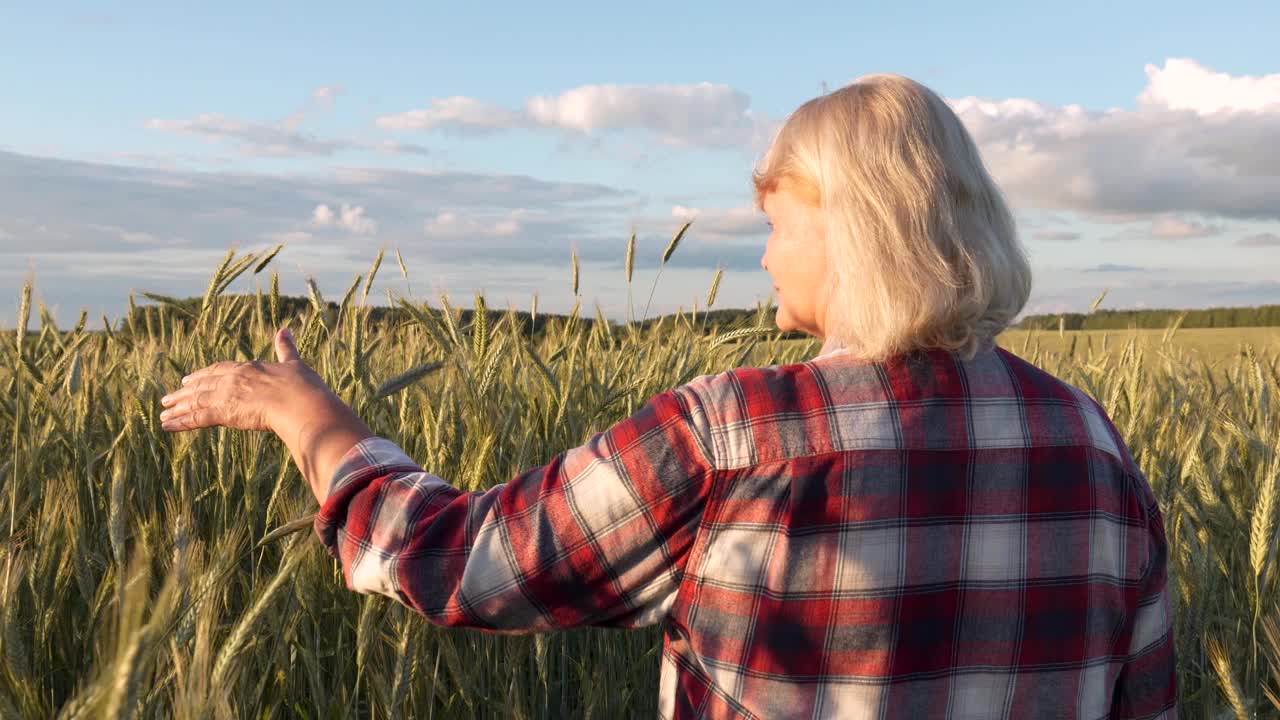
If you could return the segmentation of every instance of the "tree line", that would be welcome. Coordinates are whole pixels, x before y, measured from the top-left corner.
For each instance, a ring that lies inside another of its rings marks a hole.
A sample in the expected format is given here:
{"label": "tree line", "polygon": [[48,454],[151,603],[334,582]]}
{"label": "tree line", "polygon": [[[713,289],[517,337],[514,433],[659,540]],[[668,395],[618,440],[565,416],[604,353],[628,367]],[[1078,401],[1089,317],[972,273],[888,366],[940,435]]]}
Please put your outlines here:
{"label": "tree line", "polygon": [[1280,327],[1280,305],[1263,305],[1251,307],[1221,307],[1187,310],[1169,309],[1117,310],[1100,310],[1090,313],[1041,314],[1025,316],[1016,326],[1021,329],[1058,330],[1060,322],[1065,330],[1106,330],[1136,328],[1165,329],[1183,315],[1181,328]]}
{"label": "tree line", "polygon": [[[1038,314],[1025,316],[1012,327],[1017,329],[1064,330],[1120,330],[1132,328],[1164,329],[1182,317],[1181,328],[1280,327],[1280,304],[1250,307],[1225,307],[1185,310],[1173,309],[1099,310],[1089,313]],[[711,333],[747,326],[773,325],[775,308],[755,307],[697,311],[696,324]],[[178,308],[172,304],[134,305],[120,322],[122,328],[145,326],[148,320],[154,322],[164,317],[166,321],[186,324],[198,313],[202,298],[185,298],[177,301],[184,307]],[[569,314],[485,308],[487,319],[492,326],[510,311],[523,334],[531,338],[539,338],[549,323],[561,324],[575,317]],[[395,325],[411,320],[405,310],[399,307],[369,306],[368,323],[374,326]],[[282,320],[302,316],[314,304],[308,297],[281,296],[278,300],[278,315]],[[646,330],[660,324],[695,320],[689,311],[632,320],[635,327]],[[455,316],[462,327],[472,324],[475,310],[454,308]],[[589,327],[605,318],[581,310],[574,321]],[[419,312],[442,313],[438,304],[414,303]],[[792,331],[783,335],[789,339],[804,339],[809,336]],[[328,311],[336,314],[340,305],[328,300]],[[620,327],[622,321],[605,321]]]}

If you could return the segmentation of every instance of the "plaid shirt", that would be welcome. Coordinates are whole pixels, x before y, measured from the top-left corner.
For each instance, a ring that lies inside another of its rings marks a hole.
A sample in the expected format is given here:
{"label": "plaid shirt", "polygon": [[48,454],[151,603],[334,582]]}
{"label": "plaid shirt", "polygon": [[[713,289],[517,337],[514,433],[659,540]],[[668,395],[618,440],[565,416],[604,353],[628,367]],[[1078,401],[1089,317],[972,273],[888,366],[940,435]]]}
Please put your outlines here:
{"label": "plaid shirt", "polygon": [[998,347],[966,360],[936,349],[872,365],[829,345],[809,362],[708,374],[650,399],[637,413],[574,448],[489,490],[464,493],[418,466],[387,438],[366,438],[345,454],[315,528],[342,568],[349,589],[393,597],[436,623],[502,633],[525,633],[583,626],[632,627],[663,623],[658,709],[661,718],[1174,718],[1177,687],[1162,518],[1151,490],[1102,408],[1083,392]]}

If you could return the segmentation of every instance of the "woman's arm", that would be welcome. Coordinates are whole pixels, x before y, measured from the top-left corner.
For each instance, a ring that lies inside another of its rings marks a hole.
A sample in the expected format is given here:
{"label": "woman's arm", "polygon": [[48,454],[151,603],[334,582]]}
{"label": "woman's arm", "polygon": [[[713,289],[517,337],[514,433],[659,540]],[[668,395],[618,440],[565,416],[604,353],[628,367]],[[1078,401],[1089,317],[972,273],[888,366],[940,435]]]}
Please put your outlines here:
{"label": "woman's arm", "polygon": [[284,441],[320,504],[315,530],[341,565],[348,587],[361,592],[385,594],[424,614],[431,622],[513,633],[588,625],[632,627],[658,622],[674,598],[715,477],[707,415],[696,393],[686,385],[651,398],[639,411],[578,447],[491,489],[466,493],[421,468],[389,440],[377,436],[300,360],[286,329],[276,335],[277,363],[217,363],[184,377],[182,388],[162,398],[164,430],[174,431],[221,425],[240,429],[273,431]]}
{"label": "woman's arm", "polygon": [[586,626],[635,627],[656,623],[666,614],[679,586],[715,475],[709,459],[709,434],[695,394],[684,386],[651,398],[637,413],[543,465],[521,473],[508,482],[482,491],[464,492],[419,467],[388,439],[370,438],[355,445],[339,467],[315,524],[318,535],[341,564],[348,588],[361,592],[385,594],[420,612],[432,623],[506,633],[521,633]]}
{"label": "woman's arm", "polygon": [[351,409],[337,397],[331,395],[316,397],[295,405],[280,419],[275,431],[290,452],[294,462],[310,487],[318,503],[323,505],[327,498],[330,482],[344,456],[360,441],[374,437],[373,433]]}

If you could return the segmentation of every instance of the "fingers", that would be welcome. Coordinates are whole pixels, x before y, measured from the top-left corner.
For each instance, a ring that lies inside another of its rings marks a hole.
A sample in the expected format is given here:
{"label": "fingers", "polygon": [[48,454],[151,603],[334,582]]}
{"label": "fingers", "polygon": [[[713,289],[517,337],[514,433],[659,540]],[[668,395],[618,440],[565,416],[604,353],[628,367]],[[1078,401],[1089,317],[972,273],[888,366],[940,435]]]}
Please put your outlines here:
{"label": "fingers", "polygon": [[212,391],[201,391],[181,397],[166,410],[161,413],[160,418],[163,421],[172,417],[179,416],[193,411],[211,408],[217,404]]}
{"label": "fingers", "polygon": [[176,432],[186,431],[215,426],[221,424],[215,408],[201,408],[188,413],[167,419],[162,422],[162,429],[167,431]]}
{"label": "fingers", "polygon": [[161,398],[161,404],[165,407],[174,407],[201,392],[215,390],[226,375],[206,375],[188,381],[184,386]]}
{"label": "fingers", "polygon": [[211,375],[215,375],[226,372],[242,364],[236,361],[221,361],[195,371],[189,374],[182,379],[182,385],[187,385],[196,380]]}
{"label": "fingers", "polygon": [[279,330],[275,337],[275,349],[278,362],[286,362],[292,360],[300,360],[300,356],[294,345],[289,329],[286,327]]}
{"label": "fingers", "polygon": [[218,401],[215,393],[219,384],[227,375],[214,375],[197,378],[186,386],[177,390],[161,399],[162,405],[168,407],[160,415],[162,429],[169,431],[182,431],[222,424],[225,409]]}

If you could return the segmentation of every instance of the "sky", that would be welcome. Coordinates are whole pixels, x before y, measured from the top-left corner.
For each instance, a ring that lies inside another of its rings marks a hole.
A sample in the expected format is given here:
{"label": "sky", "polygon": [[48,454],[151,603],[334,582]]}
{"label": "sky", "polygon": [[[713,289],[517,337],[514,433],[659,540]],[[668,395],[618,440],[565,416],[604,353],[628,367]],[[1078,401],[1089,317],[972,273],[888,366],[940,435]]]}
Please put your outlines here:
{"label": "sky", "polygon": [[[641,317],[666,243],[686,220],[693,223],[656,283],[649,315],[703,305],[716,268],[725,269],[715,307],[751,307],[770,298],[773,284],[760,266],[768,219],[751,206],[750,172],[776,130],[801,103],[870,73],[893,72],[920,81],[946,99],[978,143],[984,162],[1014,210],[1035,277],[1026,312],[1083,311],[1106,288],[1105,308],[1280,304],[1280,5],[1274,2],[870,3],[767,4],[739,1],[695,3],[249,3],[0,3],[0,326],[14,327],[21,286],[33,276],[38,298],[64,328],[87,309],[94,328],[126,311],[129,293],[200,296],[226,251],[257,252],[285,243],[275,262],[283,293],[304,294],[308,276],[334,301],[386,249],[369,302],[385,305],[388,292],[437,304],[441,293],[465,308],[480,291],[489,307],[528,309],[536,292],[540,312],[566,312],[572,307],[571,253],[579,255],[582,310],[622,319],[629,303],[623,262],[627,238],[638,236],[632,311]],[[228,292],[249,292],[270,282],[267,274],[241,276]],[[407,282],[393,262],[396,249],[405,260]]]}

